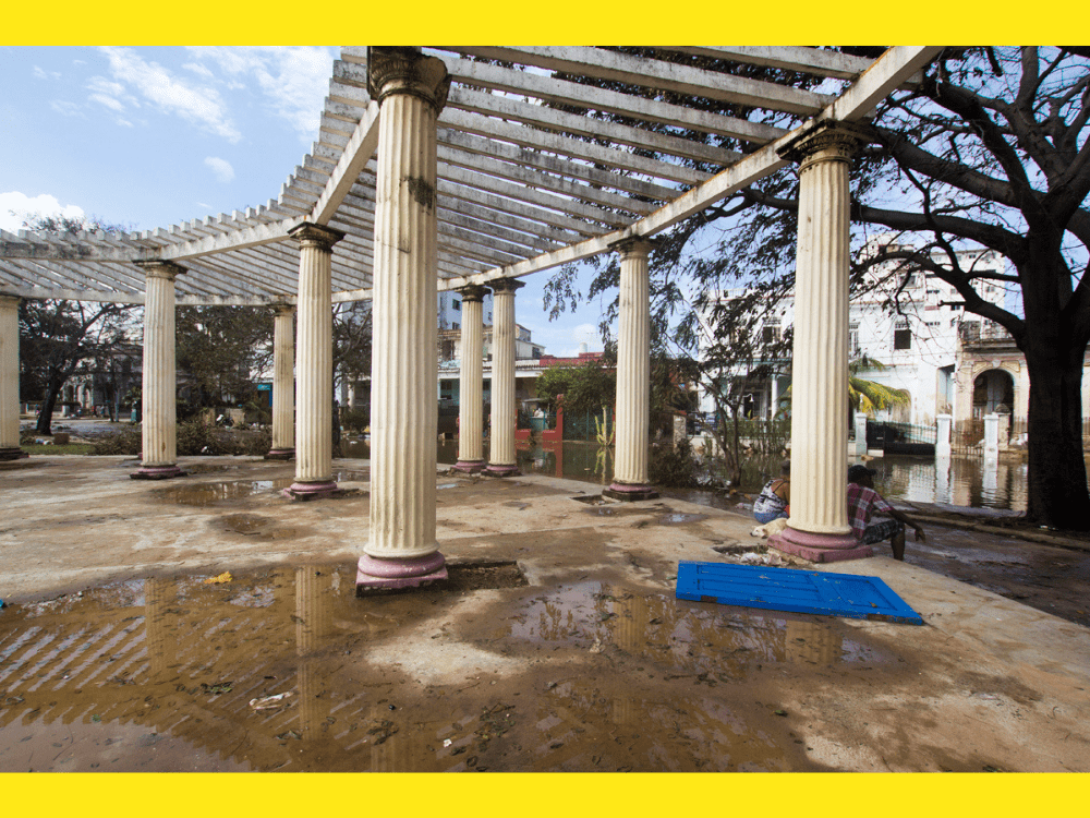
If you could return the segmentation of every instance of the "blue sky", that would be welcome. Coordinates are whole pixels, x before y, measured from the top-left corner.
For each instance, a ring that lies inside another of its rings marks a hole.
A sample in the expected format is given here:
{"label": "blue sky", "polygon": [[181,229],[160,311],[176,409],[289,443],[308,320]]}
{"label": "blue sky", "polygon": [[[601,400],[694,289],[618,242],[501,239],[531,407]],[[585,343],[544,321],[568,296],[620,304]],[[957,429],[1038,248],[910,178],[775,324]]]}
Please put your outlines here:
{"label": "blue sky", "polygon": [[[11,216],[10,211],[94,216],[135,230],[150,229],[262,204],[276,196],[287,177],[313,145],[337,47],[22,47],[0,46],[0,123],[0,228],[13,231],[21,226],[22,215]],[[550,354],[575,355],[581,342],[600,350],[597,303],[550,323],[542,307],[542,288],[549,273],[530,276],[518,299],[517,319]]]}

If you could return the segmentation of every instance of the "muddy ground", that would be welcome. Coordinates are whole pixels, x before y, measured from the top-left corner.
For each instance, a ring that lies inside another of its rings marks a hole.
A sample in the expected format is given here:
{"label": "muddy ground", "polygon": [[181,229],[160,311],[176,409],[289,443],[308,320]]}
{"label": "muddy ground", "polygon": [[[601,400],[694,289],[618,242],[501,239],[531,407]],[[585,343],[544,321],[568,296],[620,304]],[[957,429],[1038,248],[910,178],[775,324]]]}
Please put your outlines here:
{"label": "muddy ground", "polygon": [[[980,568],[1006,547],[977,534],[935,528],[930,550],[910,548],[906,565],[881,557],[834,568],[879,576],[925,619],[925,626],[779,613],[674,598],[679,560],[777,562],[755,551],[748,518],[670,498],[628,505],[602,502],[587,485],[536,476],[500,481],[437,474],[438,538],[451,570],[450,582],[414,592],[356,598],[354,562],[367,538],[368,464],[337,462],[340,499],[293,504],[278,493],[291,480],[292,466],[234,457],[184,461],[192,476],[159,484],[128,480],[132,460],[55,457],[1,471],[0,559],[9,607],[0,612],[0,771],[59,770],[743,771],[748,770],[1090,770],[1090,630],[990,591],[938,575],[928,560]],[[1004,559],[1047,570],[1011,551]]]}

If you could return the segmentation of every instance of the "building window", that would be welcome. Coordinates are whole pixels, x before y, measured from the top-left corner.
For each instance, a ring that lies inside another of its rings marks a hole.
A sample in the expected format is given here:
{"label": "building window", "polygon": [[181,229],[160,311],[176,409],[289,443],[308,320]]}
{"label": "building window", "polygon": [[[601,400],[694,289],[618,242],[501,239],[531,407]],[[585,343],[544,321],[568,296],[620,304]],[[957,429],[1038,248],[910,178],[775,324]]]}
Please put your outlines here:
{"label": "building window", "polygon": [[460,311],[461,302],[455,299],[453,300],[452,301],[452,308],[455,310]]}
{"label": "building window", "polygon": [[770,318],[764,324],[761,331],[762,344],[772,344],[778,342],[781,337],[780,318]]}
{"label": "building window", "polygon": [[899,320],[895,326],[894,335],[894,350],[908,350],[912,347],[911,342],[912,338],[911,331],[908,327],[907,321]]}

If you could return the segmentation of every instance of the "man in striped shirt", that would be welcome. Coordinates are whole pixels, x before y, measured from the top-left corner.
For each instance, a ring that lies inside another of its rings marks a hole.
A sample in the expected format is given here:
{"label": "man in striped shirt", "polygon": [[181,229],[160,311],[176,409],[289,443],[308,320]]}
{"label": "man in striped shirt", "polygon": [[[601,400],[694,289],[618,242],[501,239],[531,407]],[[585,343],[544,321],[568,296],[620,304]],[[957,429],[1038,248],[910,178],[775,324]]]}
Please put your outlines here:
{"label": "man in striped shirt", "polygon": [[[926,539],[923,529],[906,515],[894,509],[873,487],[873,476],[877,471],[858,464],[850,467],[848,471],[849,484],[847,493],[848,517],[854,536],[863,544],[872,545],[890,539],[894,560],[903,561],[905,546],[905,525],[914,528],[916,541],[923,543]],[[879,521],[870,526],[871,517],[875,512],[893,518]]]}

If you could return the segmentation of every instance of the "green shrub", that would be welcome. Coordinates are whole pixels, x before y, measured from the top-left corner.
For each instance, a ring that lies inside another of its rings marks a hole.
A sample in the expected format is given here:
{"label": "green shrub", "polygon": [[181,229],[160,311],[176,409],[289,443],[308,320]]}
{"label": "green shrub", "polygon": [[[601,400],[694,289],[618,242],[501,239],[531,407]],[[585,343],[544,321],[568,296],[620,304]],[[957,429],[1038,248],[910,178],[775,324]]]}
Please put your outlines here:
{"label": "green shrub", "polygon": [[137,429],[131,428],[108,434],[96,439],[90,454],[95,455],[137,455],[141,453],[142,445],[142,433]]}
{"label": "green shrub", "polygon": [[370,416],[369,409],[361,407],[347,410],[342,414],[341,422],[344,429],[361,435],[370,423]]}
{"label": "green shrub", "polygon": [[177,425],[177,455],[182,456],[197,456],[201,455],[212,456],[233,454],[232,448],[229,442],[220,439],[213,427],[205,425],[198,420],[193,420]]}
{"label": "green shrub", "polygon": [[230,435],[232,446],[232,454],[250,456],[264,456],[271,449],[271,434],[267,431],[261,430],[259,431],[247,431],[237,432]]}

